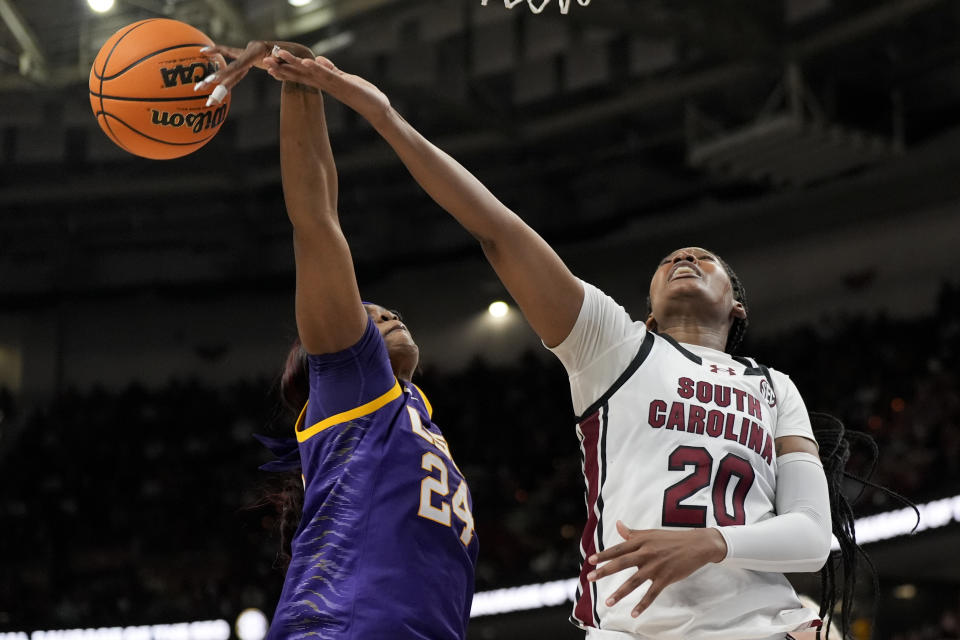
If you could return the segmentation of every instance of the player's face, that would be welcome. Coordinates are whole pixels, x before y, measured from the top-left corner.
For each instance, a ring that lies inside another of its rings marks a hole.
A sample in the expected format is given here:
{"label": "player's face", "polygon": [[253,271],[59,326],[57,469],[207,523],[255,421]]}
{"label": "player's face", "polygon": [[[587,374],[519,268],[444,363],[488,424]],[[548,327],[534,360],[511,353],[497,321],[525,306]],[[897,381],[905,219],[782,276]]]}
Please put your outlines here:
{"label": "player's face", "polygon": [[667,316],[674,314],[685,314],[715,319],[719,322],[729,322],[743,312],[742,305],[734,300],[732,285],[728,274],[716,256],[707,250],[697,247],[689,247],[672,252],[662,260],[651,281],[650,296],[653,317],[662,323]]}
{"label": "player's face", "polygon": [[401,319],[399,313],[375,304],[365,304],[365,308],[369,316],[373,319],[385,342],[394,369],[401,378],[401,373],[405,374],[407,380],[416,368],[419,357],[419,350],[410,332]]}

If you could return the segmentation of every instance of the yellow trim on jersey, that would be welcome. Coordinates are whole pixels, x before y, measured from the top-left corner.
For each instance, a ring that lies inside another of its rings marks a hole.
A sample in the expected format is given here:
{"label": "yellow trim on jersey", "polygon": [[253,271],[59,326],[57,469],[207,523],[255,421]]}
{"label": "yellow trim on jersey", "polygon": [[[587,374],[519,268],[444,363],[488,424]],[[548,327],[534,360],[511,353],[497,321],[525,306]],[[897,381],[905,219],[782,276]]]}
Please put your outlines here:
{"label": "yellow trim on jersey", "polygon": [[306,412],[306,405],[297,424],[296,435],[298,442],[304,442],[314,435],[330,427],[367,415],[376,411],[402,395],[402,390],[399,381],[395,381],[395,385],[386,393],[373,400],[353,409],[333,415],[321,421],[302,431],[298,429]]}
{"label": "yellow trim on jersey", "polygon": [[422,390],[415,383],[411,383],[417,390],[420,394],[423,400],[425,406],[428,412],[429,417],[432,419],[432,414],[433,410],[431,404]]}

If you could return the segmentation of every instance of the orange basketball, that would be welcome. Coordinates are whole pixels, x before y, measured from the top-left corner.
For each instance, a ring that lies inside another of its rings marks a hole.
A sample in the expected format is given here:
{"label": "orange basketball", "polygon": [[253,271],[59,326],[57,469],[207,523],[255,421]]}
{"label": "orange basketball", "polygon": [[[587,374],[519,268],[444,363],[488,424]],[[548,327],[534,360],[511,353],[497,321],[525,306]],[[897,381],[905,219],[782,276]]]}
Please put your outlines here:
{"label": "orange basketball", "polygon": [[198,49],[214,44],[205,34],[190,25],[175,20],[158,18],[140,21],[123,27],[110,37],[96,56],[89,78],[89,89],[91,106],[101,128],[114,143],[132,154],[153,159],[169,159],[184,156],[198,149],[211,140],[224,122],[229,108],[230,94],[218,105],[205,106],[213,86],[194,93],[194,84],[217,70],[220,66],[200,53]]}

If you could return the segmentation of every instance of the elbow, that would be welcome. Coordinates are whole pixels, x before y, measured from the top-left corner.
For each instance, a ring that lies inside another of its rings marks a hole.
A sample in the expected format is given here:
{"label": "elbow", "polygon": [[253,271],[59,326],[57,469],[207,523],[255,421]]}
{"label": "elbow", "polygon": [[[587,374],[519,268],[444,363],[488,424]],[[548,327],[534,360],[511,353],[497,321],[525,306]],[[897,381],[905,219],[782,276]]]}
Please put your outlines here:
{"label": "elbow", "polygon": [[810,521],[811,529],[807,537],[810,542],[810,562],[806,571],[815,572],[820,571],[826,564],[832,551],[833,539],[831,528],[831,519],[829,515],[824,519],[816,513],[804,513]]}
{"label": "elbow", "polygon": [[830,544],[828,543],[824,549],[818,549],[811,559],[802,567],[797,568],[800,572],[811,573],[816,573],[823,569],[827,563],[830,555]]}
{"label": "elbow", "polygon": [[482,224],[470,225],[464,225],[468,232],[478,241],[486,256],[491,259],[503,253],[507,246],[521,249],[528,244],[532,230],[515,214],[507,209],[503,209],[482,220]]}
{"label": "elbow", "polygon": [[478,241],[486,257],[492,260],[498,254],[499,246],[498,242],[494,239],[490,237],[481,235],[477,233],[471,232],[471,235]]}
{"label": "elbow", "polygon": [[821,539],[815,562],[816,566],[813,570],[814,572],[822,569],[828,561],[832,551],[833,539],[832,535],[828,529],[822,541]]}

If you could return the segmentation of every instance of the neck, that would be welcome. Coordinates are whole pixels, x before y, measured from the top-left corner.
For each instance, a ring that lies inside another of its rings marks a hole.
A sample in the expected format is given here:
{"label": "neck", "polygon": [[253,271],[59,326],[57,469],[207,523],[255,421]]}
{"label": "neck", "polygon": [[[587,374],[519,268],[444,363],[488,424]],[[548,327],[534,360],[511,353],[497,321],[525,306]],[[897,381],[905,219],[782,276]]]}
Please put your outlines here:
{"label": "neck", "polygon": [[726,344],[729,328],[720,328],[713,326],[707,326],[695,323],[680,323],[658,326],[658,331],[668,335],[678,342],[702,346],[725,352]]}
{"label": "neck", "polygon": [[407,362],[398,362],[391,358],[391,363],[394,374],[396,378],[405,382],[412,382],[413,375],[416,369],[417,361],[413,361],[413,363]]}

